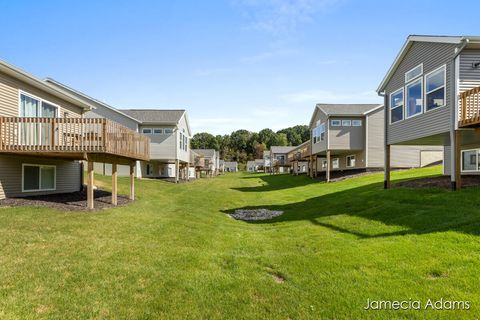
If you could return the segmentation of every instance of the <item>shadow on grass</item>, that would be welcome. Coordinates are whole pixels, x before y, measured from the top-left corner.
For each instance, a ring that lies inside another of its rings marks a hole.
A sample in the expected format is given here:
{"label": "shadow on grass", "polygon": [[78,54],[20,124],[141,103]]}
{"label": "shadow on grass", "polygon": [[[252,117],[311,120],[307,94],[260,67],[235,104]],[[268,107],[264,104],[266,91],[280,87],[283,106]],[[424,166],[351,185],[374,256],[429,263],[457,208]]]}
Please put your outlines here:
{"label": "shadow on grass", "polygon": [[[263,208],[284,211],[283,215],[267,221],[252,221],[247,223],[260,224],[282,223],[296,221],[308,221],[314,225],[327,228],[337,232],[350,234],[362,239],[405,235],[412,234],[422,234],[449,231],[456,231],[476,235],[480,235],[480,208],[477,200],[480,195],[480,187],[467,188],[457,192],[452,192],[442,189],[425,189],[394,187],[389,190],[383,190],[383,183],[374,183],[311,198],[303,201],[281,205],[263,205],[246,207],[225,211],[225,213],[231,213],[237,209],[256,209]],[[361,218],[360,220],[342,219],[342,216],[349,216]],[[381,223],[382,225],[367,222],[372,221]],[[341,219],[328,219],[335,216]]]}
{"label": "shadow on grass", "polygon": [[266,174],[267,175],[256,175],[244,177],[241,179],[258,179],[262,180],[262,185],[251,187],[247,187],[231,188],[234,190],[245,192],[260,192],[281,190],[286,189],[304,186],[319,182],[305,175],[293,176],[289,174],[270,175]]}

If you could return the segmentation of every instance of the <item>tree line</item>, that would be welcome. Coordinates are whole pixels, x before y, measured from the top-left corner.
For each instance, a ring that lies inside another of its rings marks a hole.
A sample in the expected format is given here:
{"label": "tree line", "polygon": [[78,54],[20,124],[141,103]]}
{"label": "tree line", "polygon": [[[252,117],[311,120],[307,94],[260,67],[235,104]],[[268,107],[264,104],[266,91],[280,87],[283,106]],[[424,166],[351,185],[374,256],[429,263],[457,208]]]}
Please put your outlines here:
{"label": "tree line", "polygon": [[271,146],[296,146],[310,139],[309,127],[305,125],[299,125],[280,130],[276,132],[268,128],[263,129],[257,133],[242,129],[235,131],[230,134],[215,136],[209,133],[205,132],[195,134],[191,140],[191,149],[214,149],[219,151],[221,158],[227,161],[237,161],[244,164],[246,161],[255,159],[262,158],[264,150],[269,150]]}

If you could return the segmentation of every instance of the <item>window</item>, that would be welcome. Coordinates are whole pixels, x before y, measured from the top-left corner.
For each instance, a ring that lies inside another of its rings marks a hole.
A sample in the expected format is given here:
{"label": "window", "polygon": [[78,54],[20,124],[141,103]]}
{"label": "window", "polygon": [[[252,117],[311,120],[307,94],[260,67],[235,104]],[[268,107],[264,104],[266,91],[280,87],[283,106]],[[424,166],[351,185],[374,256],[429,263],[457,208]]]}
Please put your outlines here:
{"label": "window", "polygon": [[362,126],[362,120],[352,120],[352,126]]}
{"label": "window", "polygon": [[445,84],[446,70],[444,65],[443,67],[430,73],[425,76],[426,105],[426,111],[428,111],[445,105]]}
{"label": "window", "polygon": [[476,150],[468,150],[462,151],[462,171],[470,172],[473,171],[480,171],[480,165],[479,160],[480,150],[478,149]]}
{"label": "window", "polygon": [[404,100],[403,93],[404,95],[403,88],[402,88],[391,94],[390,99],[390,123],[395,123],[395,122],[403,120],[403,114]]}
{"label": "window", "polygon": [[352,122],[351,120],[342,120],[342,126],[351,126]]}
{"label": "window", "polygon": [[346,159],[346,166],[349,167],[355,167],[355,155],[350,155],[352,156],[347,156]]}
{"label": "window", "polygon": [[45,101],[28,95],[24,93],[20,93],[20,117],[44,117],[53,118],[57,116],[58,107],[57,106]]}
{"label": "window", "polygon": [[154,134],[159,135],[159,134],[163,134],[163,129],[161,128],[154,128],[153,131]]}
{"label": "window", "polygon": [[328,168],[327,167],[327,161],[326,160],[322,160],[322,164],[321,168],[324,169]]}
{"label": "window", "polygon": [[423,95],[422,91],[423,83],[422,79],[420,79],[406,86],[406,118],[408,118],[416,115],[422,113],[423,105]]}
{"label": "window", "polygon": [[51,165],[40,165],[22,164],[22,192],[39,191],[50,191],[56,189],[56,167]]}
{"label": "window", "polygon": [[183,136],[183,135],[180,131],[179,135],[179,139],[180,149],[183,150],[183,141],[184,143]]}
{"label": "window", "polygon": [[317,128],[313,129],[312,133],[313,137],[314,143],[316,143],[325,139],[325,124],[320,124]]}
{"label": "window", "polygon": [[421,64],[417,66],[416,67],[405,73],[405,82],[407,83],[416,78],[420,76],[423,72],[423,64]]}
{"label": "window", "polygon": [[147,164],[146,167],[146,175],[151,175],[153,171],[152,170],[152,166],[149,164]]}
{"label": "window", "polygon": [[332,127],[341,126],[341,120],[331,120],[331,125]]}
{"label": "window", "polygon": [[150,128],[143,128],[142,131],[143,134],[152,134],[152,129]]}
{"label": "window", "polygon": [[165,128],[164,130],[164,134],[172,134],[173,133],[173,129],[171,128]]}
{"label": "window", "polygon": [[188,149],[188,140],[187,136],[184,136],[184,151],[187,151]]}
{"label": "window", "polygon": [[339,167],[339,160],[340,159],[336,158],[332,160],[332,168],[334,169],[338,169]]}

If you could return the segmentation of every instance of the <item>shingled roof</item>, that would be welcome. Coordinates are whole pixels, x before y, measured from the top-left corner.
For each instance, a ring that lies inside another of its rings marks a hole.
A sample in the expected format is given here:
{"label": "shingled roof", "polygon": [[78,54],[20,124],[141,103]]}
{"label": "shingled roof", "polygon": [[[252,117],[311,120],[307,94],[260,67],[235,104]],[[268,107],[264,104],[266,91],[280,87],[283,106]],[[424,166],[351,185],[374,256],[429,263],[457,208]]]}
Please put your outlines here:
{"label": "shingled roof", "polygon": [[177,124],[185,113],[185,110],[171,110],[165,109],[167,110],[151,109],[122,109],[120,111],[144,123],[148,123]]}
{"label": "shingled roof", "polygon": [[327,115],[336,115],[340,116],[343,115],[349,116],[356,115],[363,115],[367,112],[371,110],[381,106],[380,104],[317,104],[317,107]]}

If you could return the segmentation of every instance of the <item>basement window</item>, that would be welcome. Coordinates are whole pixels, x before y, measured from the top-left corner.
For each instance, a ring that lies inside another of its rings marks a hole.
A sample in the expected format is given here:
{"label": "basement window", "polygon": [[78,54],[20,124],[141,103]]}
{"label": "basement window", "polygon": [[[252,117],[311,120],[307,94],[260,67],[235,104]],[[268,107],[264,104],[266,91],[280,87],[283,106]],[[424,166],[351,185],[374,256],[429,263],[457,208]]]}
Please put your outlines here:
{"label": "basement window", "polygon": [[150,128],[143,128],[142,131],[143,134],[152,134],[152,129]]}
{"label": "basement window", "polygon": [[480,151],[480,150],[476,149],[472,150],[466,150],[462,151],[462,171],[465,172],[475,172],[480,171],[479,157]]}
{"label": "basement window", "polygon": [[23,164],[22,167],[22,192],[45,191],[51,191],[56,190],[56,166],[50,165],[45,165]]}
{"label": "basement window", "polygon": [[332,169],[338,169],[339,167],[339,160],[340,159],[336,158],[332,160]]}
{"label": "basement window", "polygon": [[355,155],[350,155],[352,156],[347,156],[346,159],[346,166],[349,167],[355,167]]}

